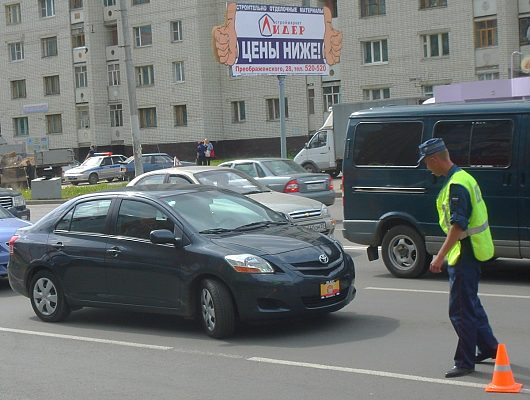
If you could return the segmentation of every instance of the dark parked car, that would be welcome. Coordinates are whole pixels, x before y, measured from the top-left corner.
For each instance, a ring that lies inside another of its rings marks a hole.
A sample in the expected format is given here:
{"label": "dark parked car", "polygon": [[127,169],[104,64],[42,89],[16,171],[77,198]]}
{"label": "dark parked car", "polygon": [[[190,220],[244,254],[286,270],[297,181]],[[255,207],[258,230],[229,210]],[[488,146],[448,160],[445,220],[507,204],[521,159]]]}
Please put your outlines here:
{"label": "dark parked car", "polygon": [[297,227],[286,220],[284,216],[244,196],[228,190],[202,185],[188,185],[176,188],[144,187],[139,191],[134,187],[119,191],[94,193],[75,198],[60,206],[29,228],[20,229],[10,241],[11,256],[8,271],[11,288],[29,298],[36,315],[43,321],[55,322],[64,319],[71,310],[84,306],[110,307],[175,314],[187,317],[198,317],[208,335],[218,338],[234,333],[236,318],[245,321],[274,319],[336,311],[347,305],[355,296],[353,261],[337,241],[327,236]]}
{"label": "dark parked car", "polygon": [[[174,166],[174,159],[165,153],[148,153],[142,155],[143,172],[147,172],[160,169],[172,167]],[[121,171],[125,180],[132,180],[135,176],[135,169],[134,156],[129,156],[126,160],[122,162]]]}
{"label": "dark parked car", "polygon": [[16,217],[25,220],[30,221],[30,210],[26,206],[26,202],[22,194],[19,192],[10,188],[0,188],[0,205]]}
{"label": "dark parked car", "polygon": [[286,193],[310,198],[321,202],[328,206],[334,204],[335,198],[335,193],[333,187],[333,181],[330,175],[323,173],[316,173],[308,172],[302,167],[290,159],[274,158],[258,158],[256,159],[235,160],[222,163],[218,166],[234,168],[243,172],[273,190]]}

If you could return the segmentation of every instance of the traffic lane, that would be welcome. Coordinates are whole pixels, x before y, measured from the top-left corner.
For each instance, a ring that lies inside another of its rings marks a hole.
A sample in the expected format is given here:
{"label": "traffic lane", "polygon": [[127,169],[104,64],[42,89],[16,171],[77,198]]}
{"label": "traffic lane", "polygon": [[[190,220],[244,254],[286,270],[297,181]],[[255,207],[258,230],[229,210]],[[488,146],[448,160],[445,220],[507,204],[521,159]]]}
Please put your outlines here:
{"label": "traffic lane", "polygon": [[[196,323],[169,316],[131,313],[107,310],[86,309],[73,313],[66,322],[59,324],[44,324],[34,316],[28,300],[20,297],[1,301],[2,306],[10,307],[8,319],[3,325],[20,326],[28,330],[99,337],[120,341],[144,341],[149,337],[149,343],[166,346],[176,346],[214,353],[220,352],[242,357],[250,353],[257,357],[366,369],[388,373],[398,373],[437,379],[452,365],[452,355],[457,341],[447,316],[447,282],[439,276],[424,280],[378,279],[363,279],[373,274],[367,264],[358,260],[358,298],[342,311],[329,316],[280,324],[242,327],[233,339],[217,341],[206,338]],[[506,297],[483,297],[483,302],[488,312],[496,334],[508,347],[509,352],[515,352],[514,371],[524,372],[524,360],[530,359],[526,346],[529,316],[519,318],[516,310],[527,309],[528,300]],[[469,378],[470,382],[487,384],[492,372],[492,364],[477,365],[477,372]],[[512,289],[503,294],[498,287],[499,295],[512,294]],[[399,290],[380,290],[381,287]]]}

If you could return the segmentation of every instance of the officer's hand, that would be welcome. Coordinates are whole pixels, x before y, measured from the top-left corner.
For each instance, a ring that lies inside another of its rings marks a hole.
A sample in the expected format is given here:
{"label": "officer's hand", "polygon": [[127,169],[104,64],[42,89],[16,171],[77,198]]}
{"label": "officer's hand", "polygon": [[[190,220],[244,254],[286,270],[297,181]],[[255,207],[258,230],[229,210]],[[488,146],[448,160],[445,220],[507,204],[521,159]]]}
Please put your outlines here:
{"label": "officer's hand", "polygon": [[342,46],[342,32],[334,29],[332,25],[332,15],[331,11],[328,7],[324,7],[324,22],[325,26],[324,39],[324,56],[328,65],[334,65],[340,61],[340,54]]}
{"label": "officer's hand", "polygon": [[238,54],[237,41],[237,37],[235,27],[236,7],[236,3],[229,3],[227,7],[224,25],[216,26],[212,29],[212,45],[214,53],[214,56],[218,62],[231,66],[236,63]]}
{"label": "officer's hand", "polygon": [[436,256],[432,261],[430,264],[430,268],[429,268],[432,273],[438,273],[442,272],[443,262],[444,264],[444,259],[445,258]]}

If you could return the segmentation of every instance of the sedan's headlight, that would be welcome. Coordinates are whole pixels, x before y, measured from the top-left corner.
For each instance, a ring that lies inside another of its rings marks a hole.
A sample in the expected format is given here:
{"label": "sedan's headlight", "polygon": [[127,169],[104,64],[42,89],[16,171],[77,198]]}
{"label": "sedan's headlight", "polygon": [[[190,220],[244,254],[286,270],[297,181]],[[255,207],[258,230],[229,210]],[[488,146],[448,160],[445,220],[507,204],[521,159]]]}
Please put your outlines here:
{"label": "sedan's headlight", "polygon": [[329,217],[330,215],[329,211],[326,205],[322,205],[321,211],[321,215],[324,217]]}
{"label": "sedan's headlight", "polygon": [[16,207],[24,206],[26,203],[24,198],[22,195],[18,195],[13,198],[13,205]]}
{"label": "sedan's headlight", "polygon": [[274,273],[274,269],[272,267],[267,261],[260,257],[250,254],[238,254],[236,255],[229,255],[225,256],[226,261],[233,267],[235,271],[245,273]]}

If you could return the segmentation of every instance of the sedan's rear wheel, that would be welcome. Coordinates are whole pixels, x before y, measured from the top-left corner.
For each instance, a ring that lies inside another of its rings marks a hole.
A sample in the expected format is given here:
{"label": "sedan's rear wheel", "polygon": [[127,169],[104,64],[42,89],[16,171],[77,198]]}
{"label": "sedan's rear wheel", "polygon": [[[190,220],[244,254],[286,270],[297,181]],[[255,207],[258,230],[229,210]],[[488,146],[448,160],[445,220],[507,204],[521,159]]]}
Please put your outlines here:
{"label": "sedan's rear wheel", "polygon": [[199,292],[199,312],[202,325],[206,333],[210,336],[216,338],[224,338],[232,335],[235,329],[235,308],[230,293],[226,286],[219,282],[211,279],[205,279],[201,284]]}
{"label": "sedan's rear wheel", "polygon": [[70,309],[66,301],[61,284],[57,277],[49,271],[40,271],[33,278],[30,285],[30,300],[34,311],[39,318],[46,322],[57,322],[63,320],[70,313]]}

